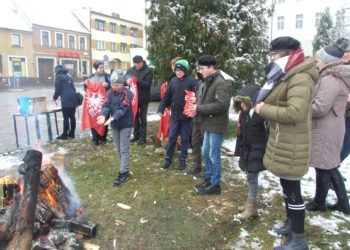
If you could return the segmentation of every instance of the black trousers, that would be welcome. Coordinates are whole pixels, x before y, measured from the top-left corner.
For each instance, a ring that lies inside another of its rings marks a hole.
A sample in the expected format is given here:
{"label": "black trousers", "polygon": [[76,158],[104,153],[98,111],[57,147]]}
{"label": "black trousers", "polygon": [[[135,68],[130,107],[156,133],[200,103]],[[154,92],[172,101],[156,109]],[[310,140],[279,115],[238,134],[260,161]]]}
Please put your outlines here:
{"label": "black trousers", "polygon": [[63,120],[63,135],[68,136],[74,136],[76,125],[76,120],[75,116],[76,108],[74,107],[69,107],[67,108],[62,108]]}
{"label": "black trousers", "polygon": [[139,141],[144,142],[146,141],[147,131],[147,119],[148,103],[144,103],[146,104],[139,104],[135,119],[134,128],[134,133],[133,131],[134,138],[139,139]]}
{"label": "black trousers", "polygon": [[109,125],[105,126],[105,131],[103,136],[102,136],[99,134],[98,133],[95,129],[91,128],[92,137],[92,141],[97,143],[97,144],[101,142],[106,142],[107,140],[108,126]]}
{"label": "black trousers", "polygon": [[198,122],[194,121],[193,120],[192,135],[191,139],[192,153],[193,161],[198,165],[200,165],[202,160],[202,155],[201,155],[203,140],[203,133],[200,128],[200,124]]}

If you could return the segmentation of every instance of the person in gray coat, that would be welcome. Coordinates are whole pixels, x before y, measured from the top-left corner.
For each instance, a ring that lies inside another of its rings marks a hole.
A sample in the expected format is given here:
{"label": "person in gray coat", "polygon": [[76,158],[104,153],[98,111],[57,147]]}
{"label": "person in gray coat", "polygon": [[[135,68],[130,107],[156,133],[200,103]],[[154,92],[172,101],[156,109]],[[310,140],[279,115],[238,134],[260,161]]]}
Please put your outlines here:
{"label": "person in gray coat", "polygon": [[315,168],[316,172],[316,191],[314,199],[310,202],[306,204],[306,209],[312,211],[325,211],[327,208],[325,201],[329,190],[330,183],[332,183],[338,199],[337,203],[333,205],[327,205],[330,210],[338,210],[350,216],[350,209],[349,202],[343,179],[339,171],[339,167],[341,162],[340,156],[345,132],[345,126],[344,117],[350,86],[350,66],[342,64],[341,59],[345,51],[349,44],[349,40],[342,38],[336,41],[336,43],[323,48],[317,52],[317,66],[320,71],[320,79],[316,86],[316,92],[312,107],[312,143],[310,161],[310,166]]}

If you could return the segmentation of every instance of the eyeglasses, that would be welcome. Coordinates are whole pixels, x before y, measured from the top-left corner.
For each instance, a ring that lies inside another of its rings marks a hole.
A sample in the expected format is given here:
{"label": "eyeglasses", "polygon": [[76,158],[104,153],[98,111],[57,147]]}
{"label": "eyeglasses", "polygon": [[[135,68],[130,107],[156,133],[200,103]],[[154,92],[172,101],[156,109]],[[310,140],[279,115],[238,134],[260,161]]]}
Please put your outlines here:
{"label": "eyeglasses", "polygon": [[206,67],[208,70],[209,66],[196,66],[196,71],[201,71],[205,69]]}

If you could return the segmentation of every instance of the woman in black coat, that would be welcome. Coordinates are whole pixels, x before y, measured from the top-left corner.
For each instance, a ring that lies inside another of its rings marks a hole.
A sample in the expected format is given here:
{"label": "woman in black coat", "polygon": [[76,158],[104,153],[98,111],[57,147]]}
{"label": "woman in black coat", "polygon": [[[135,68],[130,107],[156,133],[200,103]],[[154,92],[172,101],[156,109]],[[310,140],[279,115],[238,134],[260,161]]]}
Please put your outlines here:
{"label": "woman in black coat", "polygon": [[55,92],[52,99],[56,102],[57,98],[61,96],[61,102],[63,117],[63,133],[56,138],[64,140],[70,138],[75,138],[76,119],[75,118],[76,107],[78,106],[78,102],[76,92],[76,90],[74,86],[73,79],[68,75],[68,71],[65,67],[61,65],[57,65],[55,68],[56,77],[55,78]]}
{"label": "woman in black coat", "polygon": [[236,112],[240,112],[236,131],[237,137],[235,153],[236,156],[240,156],[239,163],[239,167],[247,174],[248,190],[248,197],[245,205],[239,208],[240,213],[238,217],[243,220],[247,220],[258,215],[257,208],[258,184],[258,180],[259,172],[265,169],[263,165],[263,158],[267,141],[267,130],[265,124],[265,120],[254,111],[254,101],[259,91],[259,87],[256,85],[247,85],[240,90],[235,98],[234,107]]}

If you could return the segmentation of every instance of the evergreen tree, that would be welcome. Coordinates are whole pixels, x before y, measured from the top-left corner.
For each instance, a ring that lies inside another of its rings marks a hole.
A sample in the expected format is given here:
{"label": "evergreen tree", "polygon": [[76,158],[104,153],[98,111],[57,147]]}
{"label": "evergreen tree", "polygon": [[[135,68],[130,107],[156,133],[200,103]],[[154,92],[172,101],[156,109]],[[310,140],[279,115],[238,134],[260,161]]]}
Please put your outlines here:
{"label": "evergreen tree", "polygon": [[149,9],[146,11],[151,22],[147,30],[147,38],[149,57],[156,64],[156,70],[159,75],[160,79],[166,80],[171,73],[170,60],[176,56],[180,56],[186,59],[193,64],[199,56],[206,54],[211,54],[216,56],[219,63],[219,67],[235,79],[235,90],[247,83],[256,83],[260,84],[263,82],[264,74],[263,68],[267,61],[268,45],[268,40],[266,35],[267,23],[265,19],[265,14],[266,10],[261,1],[247,0],[220,0],[216,1],[200,0],[151,0]]}
{"label": "evergreen tree", "polygon": [[313,52],[314,54],[320,49],[332,43],[334,35],[333,34],[332,26],[333,26],[332,18],[328,7],[325,11],[321,16],[320,21],[318,26],[317,28],[317,32],[314,38],[313,43]]}

